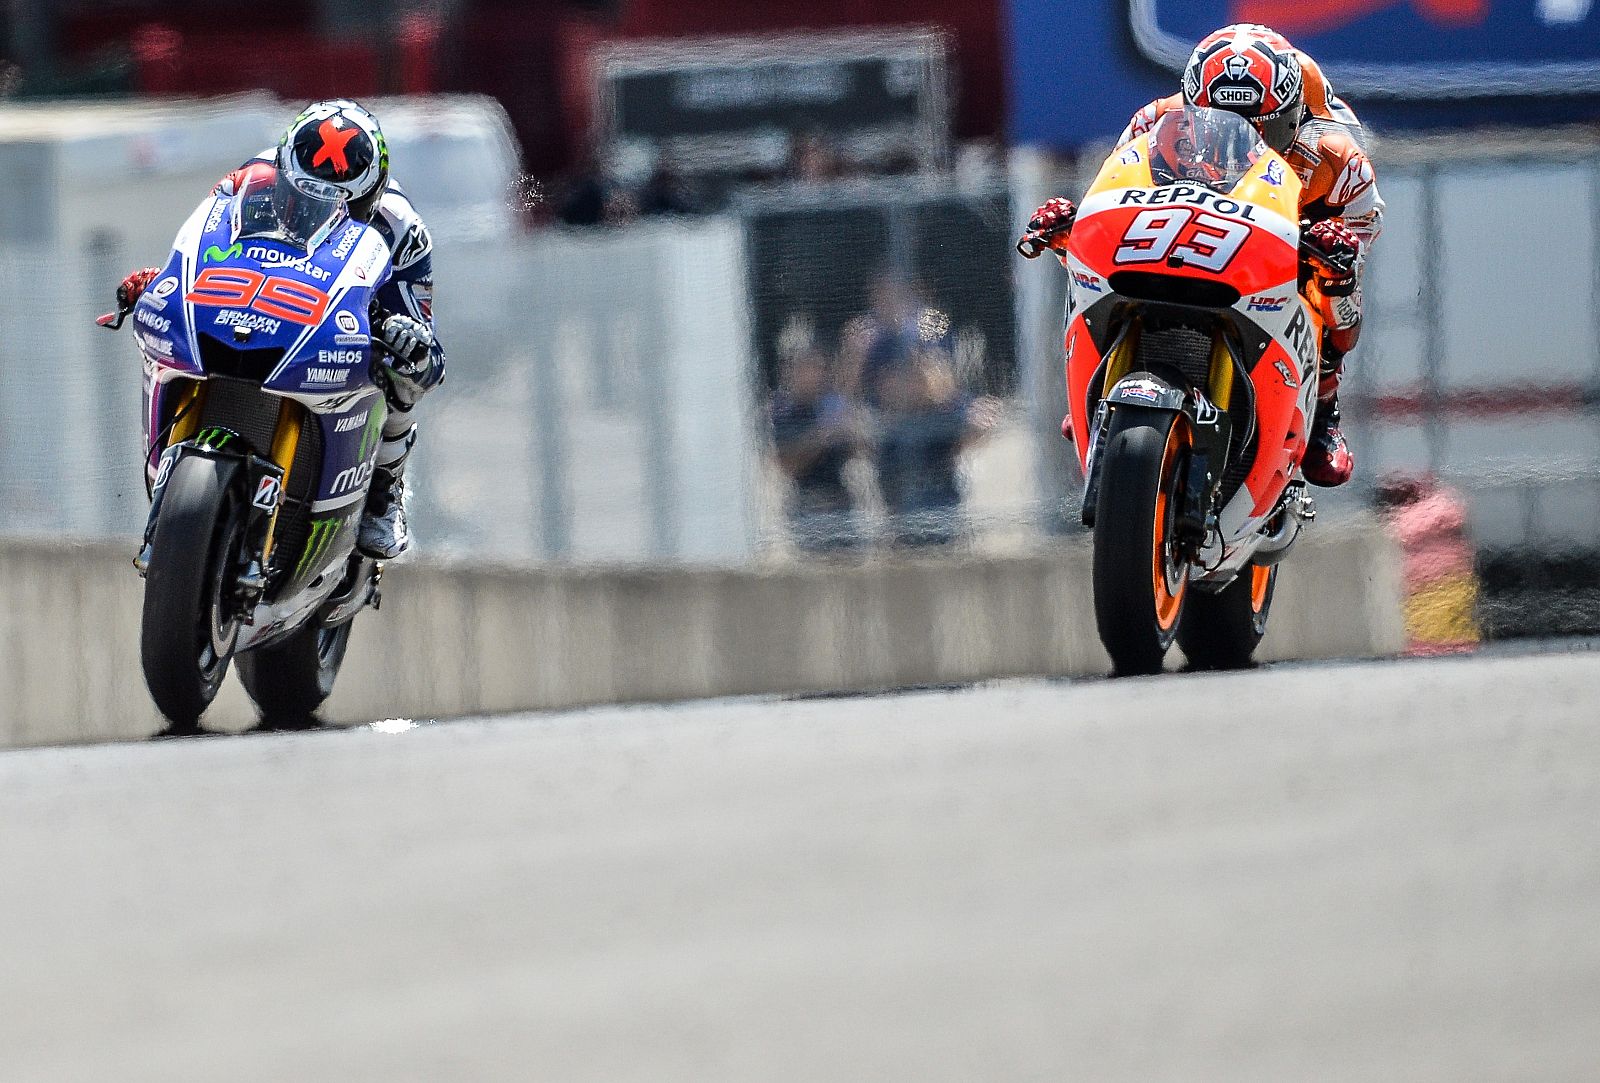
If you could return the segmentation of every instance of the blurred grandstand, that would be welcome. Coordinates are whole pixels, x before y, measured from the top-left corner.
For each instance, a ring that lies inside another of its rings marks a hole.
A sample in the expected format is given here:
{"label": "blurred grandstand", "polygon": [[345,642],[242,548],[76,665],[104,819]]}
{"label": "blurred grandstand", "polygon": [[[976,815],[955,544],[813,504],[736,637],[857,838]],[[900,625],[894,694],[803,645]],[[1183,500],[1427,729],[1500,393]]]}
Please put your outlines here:
{"label": "blurred grandstand", "polygon": [[[857,554],[934,537],[991,551],[1033,546],[1075,529],[1076,470],[1060,438],[1062,274],[1016,262],[1009,247],[1021,217],[1047,194],[1078,194],[1131,110],[1172,89],[1171,45],[1233,18],[1270,18],[1318,58],[1379,135],[1376,156],[1389,214],[1369,281],[1369,324],[1352,364],[1348,414],[1360,464],[1359,483],[1323,503],[1333,516],[1366,503],[1380,475],[1424,470],[1463,493],[1484,587],[1480,619],[1490,635],[1600,630],[1600,351],[1600,16],[1586,3],[1488,4],[1440,22],[1437,5],[1394,4],[1315,20],[1297,5],[1248,2],[1057,5],[1046,0],[812,0],[787,6],[635,0],[514,3],[326,0],[275,5],[270,30],[219,20],[213,5],[185,2],[12,0],[0,29],[0,241],[0,365],[0,531],[131,536],[145,514],[138,463],[138,370],[130,346],[90,327],[123,270],[155,260],[214,178],[272,140],[302,100],[334,93],[371,99],[390,136],[396,171],[436,231],[441,333],[453,359],[419,456],[417,526],[426,547],[507,561],[747,563],[795,554],[785,502],[817,460],[780,453],[769,412],[789,361],[822,357],[829,391],[854,411],[826,482],[853,517]],[[960,511],[936,532],[903,530],[907,461],[919,493],[956,492]],[[916,364],[923,398],[880,389],[876,375]]]}

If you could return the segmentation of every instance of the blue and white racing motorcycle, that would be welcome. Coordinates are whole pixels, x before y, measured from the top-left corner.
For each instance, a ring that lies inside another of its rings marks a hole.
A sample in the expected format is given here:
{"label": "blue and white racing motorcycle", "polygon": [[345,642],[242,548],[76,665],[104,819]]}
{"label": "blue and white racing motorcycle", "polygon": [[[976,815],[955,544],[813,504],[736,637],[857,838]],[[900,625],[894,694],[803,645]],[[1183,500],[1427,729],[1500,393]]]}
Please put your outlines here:
{"label": "blue and white racing motorcycle", "polygon": [[130,312],[143,358],[147,481],[152,505],[137,566],[145,576],[141,652],[149,692],[176,732],[194,732],[237,655],[243,685],[268,719],[308,718],[331,692],[357,612],[378,601],[381,566],[353,548],[386,415],[386,399],[370,333],[376,294],[390,274],[390,251],[379,231],[349,218],[339,189],[258,166],[234,196],[217,196],[200,207],[178,233],[170,260],[135,305],[99,321],[114,330]]}

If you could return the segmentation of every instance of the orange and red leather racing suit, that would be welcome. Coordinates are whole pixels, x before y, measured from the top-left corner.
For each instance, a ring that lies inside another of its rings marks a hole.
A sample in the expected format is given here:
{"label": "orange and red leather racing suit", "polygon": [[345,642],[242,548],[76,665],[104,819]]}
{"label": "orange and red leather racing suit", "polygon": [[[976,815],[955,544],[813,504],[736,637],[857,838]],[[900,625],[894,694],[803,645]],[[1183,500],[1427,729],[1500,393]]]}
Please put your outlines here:
{"label": "orange and red leather racing suit", "polygon": [[[1311,223],[1336,219],[1359,237],[1364,256],[1381,230],[1384,203],[1378,192],[1373,167],[1364,145],[1365,133],[1353,110],[1335,96],[1316,62],[1304,52],[1295,52],[1302,68],[1307,115],[1285,157],[1302,182],[1301,218]],[[1326,330],[1319,398],[1330,399],[1337,389],[1343,355],[1353,349],[1359,336],[1362,307],[1359,270],[1355,290],[1347,297],[1324,297],[1322,304]],[[1135,114],[1117,143],[1119,147],[1151,131],[1162,114],[1185,107],[1181,93],[1153,101]]]}

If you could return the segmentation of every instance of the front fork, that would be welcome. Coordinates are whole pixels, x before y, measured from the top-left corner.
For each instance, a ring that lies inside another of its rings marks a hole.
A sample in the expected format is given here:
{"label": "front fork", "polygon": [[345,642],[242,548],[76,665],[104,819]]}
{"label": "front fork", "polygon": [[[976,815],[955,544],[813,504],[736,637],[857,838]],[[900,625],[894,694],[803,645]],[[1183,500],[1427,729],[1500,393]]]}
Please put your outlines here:
{"label": "front fork", "polygon": [[1189,463],[1174,529],[1180,549],[1186,559],[1196,559],[1208,536],[1219,530],[1217,500],[1222,469],[1227,460],[1231,436],[1231,416],[1208,400],[1201,391],[1192,390],[1183,415],[1191,429],[1192,439]]}
{"label": "front fork", "polygon": [[1177,423],[1188,425],[1192,439],[1175,521],[1175,536],[1185,560],[1197,558],[1206,538],[1219,528],[1217,502],[1221,473],[1227,461],[1232,433],[1232,417],[1197,389],[1184,389],[1148,372],[1128,374],[1097,406],[1081,515],[1084,525],[1093,527],[1102,471],[1101,458],[1115,412],[1122,410],[1148,410],[1179,415]]}
{"label": "front fork", "polygon": [[1097,405],[1086,464],[1086,485],[1080,517],[1085,526],[1093,526],[1100,485],[1100,456],[1108,439],[1114,411],[1121,409],[1149,409],[1178,414],[1191,430],[1190,454],[1175,523],[1176,538],[1185,558],[1197,557],[1208,535],[1219,529],[1216,503],[1221,475],[1227,461],[1233,432],[1230,408],[1236,373],[1235,358],[1220,330],[1213,333],[1207,384],[1211,397],[1199,388],[1185,387],[1152,372],[1132,371],[1142,330],[1138,322],[1128,325],[1108,353],[1102,397]]}
{"label": "front fork", "polygon": [[303,407],[289,399],[283,401],[269,459],[253,453],[234,431],[220,427],[198,428],[199,404],[204,392],[203,385],[196,390],[187,415],[182,415],[173,429],[170,443],[159,458],[142,545],[133,563],[143,578],[153,555],[153,542],[168,481],[179,459],[188,454],[235,458],[243,465],[239,475],[245,503],[244,562],[235,582],[235,596],[239,606],[239,618],[246,624],[253,623],[254,610],[266,589],[274,532],[287,478],[296,453],[304,415]]}

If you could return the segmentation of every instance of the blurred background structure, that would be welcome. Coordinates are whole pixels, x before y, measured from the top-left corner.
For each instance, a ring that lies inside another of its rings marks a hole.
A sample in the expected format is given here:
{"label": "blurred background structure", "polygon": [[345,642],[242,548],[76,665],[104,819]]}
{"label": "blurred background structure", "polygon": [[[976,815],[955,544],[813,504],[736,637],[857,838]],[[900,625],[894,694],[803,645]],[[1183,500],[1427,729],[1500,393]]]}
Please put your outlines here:
{"label": "blurred background structure", "polygon": [[416,470],[416,530],[425,549],[512,562],[744,564],[807,558],[867,560],[892,549],[945,547],[1014,553],[1076,531],[1076,463],[1060,436],[1062,272],[1017,260],[1010,246],[1026,213],[1049,194],[1078,195],[1133,109],[1176,88],[1175,69],[1204,32],[1239,18],[1270,22],[1315,56],[1370,127],[1388,218],[1368,283],[1368,323],[1346,387],[1358,482],[1322,501],[1327,518],[1365,507],[1400,474],[1459,493],[1481,627],[1489,636],[1600,632],[1600,15],[1587,0],[1338,5],[1270,0],[1059,4],[1053,0],[804,0],[790,5],[652,0],[288,1],[248,26],[190,0],[8,0],[0,31],[0,534],[134,537],[145,517],[134,346],[91,326],[125,271],[160,260],[179,224],[219,175],[272,142],[305,100],[337,94],[365,99],[386,126],[396,172],[436,234],[439,330],[451,358],[450,382],[428,402]]}

